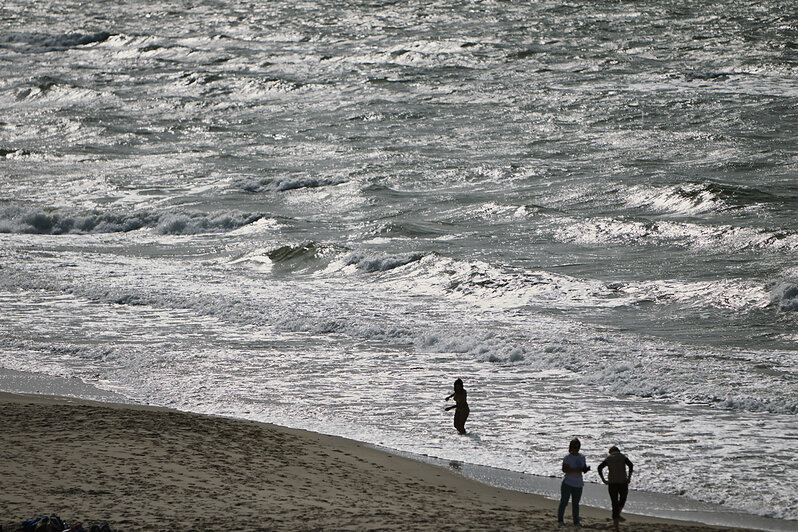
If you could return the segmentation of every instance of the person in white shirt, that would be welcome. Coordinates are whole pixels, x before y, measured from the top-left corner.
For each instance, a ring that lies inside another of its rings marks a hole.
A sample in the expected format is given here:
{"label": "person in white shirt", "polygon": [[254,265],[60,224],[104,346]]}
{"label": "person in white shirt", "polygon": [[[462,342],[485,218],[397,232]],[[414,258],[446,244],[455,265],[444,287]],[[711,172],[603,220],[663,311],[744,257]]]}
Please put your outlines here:
{"label": "person in white shirt", "polygon": [[575,526],[581,526],[579,515],[579,504],[584,486],[583,473],[589,471],[591,467],[587,466],[585,456],[578,452],[581,448],[581,443],[577,438],[573,438],[569,445],[569,454],[564,457],[562,464],[562,470],[565,474],[561,486],[561,498],[558,510],[558,523],[564,524],[564,513],[570,498],[572,503],[573,522]]}

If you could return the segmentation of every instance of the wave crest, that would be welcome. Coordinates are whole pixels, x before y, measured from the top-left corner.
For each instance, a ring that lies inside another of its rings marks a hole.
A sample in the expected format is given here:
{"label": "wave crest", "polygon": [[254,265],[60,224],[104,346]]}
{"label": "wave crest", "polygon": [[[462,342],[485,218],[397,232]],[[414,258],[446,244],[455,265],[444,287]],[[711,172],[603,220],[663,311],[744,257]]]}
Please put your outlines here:
{"label": "wave crest", "polygon": [[425,256],[421,253],[409,253],[398,255],[369,255],[361,253],[353,253],[345,258],[346,265],[353,265],[359,270],[368,273],[378,272],[391,270],[420,260]]}
{"label": "wave crest", "polygon": [[225,212],[210,216],[204,213],[182,214],[167,214],[161,216],[154,230],[161,234],[176,234],[181,235],[231,231],[259,220],[262,216],[258,214],[240,213],[229,213]]}
{"label": "wave crest", "polygon": [[775,305],[780,309],[786,311],[798,311],[798,286],[792,283],[786,282],[782,282],[775,287],[771,295],[771,303]]}
{"label": "wave crest", "polygon": [[696,184],[692,183],[686,183],[668,187],[658,188],[653,188],[646,186],[634,186],[627,192],[626,203],[632,207],[647,207],[659,212],[688,215],[725,210],[728,206],[724,199],[720,188],[709,183]]}
{"label": "wave crest", "polygon": [[229,212],[212,214],[200,213],[169,213],[155,214],[142,211],[130,213],[96,212],[77,213],[64,209],[49,209],[25,208],[18,206],[8,206],[0,209],[0,233],[42,234],[55,235],[72,234],[128,232],[149,227],[155,232],[161,234],[193,234],[213,232],[227,232],[254,222],[261,218],[261,214]]}
{"label": "wave crest", "polygon": [[798,233],[781,230],[776,231],[751,227],[736,227],[728,225],[705,225],[672,221],[644,222],[619,218],[605,218],[584,219],[560,219],[561,227],[554,227],[554,237],[564,242],[572,242],[589,245],[606,244],[671,245],[685,248],[702,249],[763,250],[775,253],[798,250]]}
{"label": "wave crest", "polygon": [[700,183],[682,183],[669,186],[659,187],[640,185],[631,187],[626,191],[624,200],[629,206],[638,208],[647,207],[659,212],[681,215],[690,215],[744,208],[749,208],[778,201],[772,195],[754,188],[705,181]]}
{"label": "wave crest", "polygon": [[111,37],[111,33],[104,31],[85,33],[74,32],[58,34],[50,34],[35,32],[21,32],[0,36],[0,47],[10,48],[20,52],[38,52],[61,51],[85,45],[104,42]]}
{"label": "wave crest", "polygon": [[326,186],[337,185],[345,182],[341,179],[326,177],[292,176],[287,177],[253,179],[251,178],[239,178],[233,180],[233,184],[237,187],[247,192],[257,193],[266,192],[280,192],[297,189],[308,188],[318,188]]}

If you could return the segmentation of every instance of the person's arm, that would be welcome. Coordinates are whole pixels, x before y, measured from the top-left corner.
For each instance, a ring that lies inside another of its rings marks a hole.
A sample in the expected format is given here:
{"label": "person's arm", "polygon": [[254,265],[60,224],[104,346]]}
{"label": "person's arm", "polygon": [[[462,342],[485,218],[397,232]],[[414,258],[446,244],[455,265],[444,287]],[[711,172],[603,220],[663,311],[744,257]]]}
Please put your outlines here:
{"label": "person's arm", "polygon": [[597,469],[599,475],[601,479],[604,484],[608,484],[608,482],[605,478],[603,472],[603,468],[608,466],[607,465],[606,460],[603,460],[599,465]]}
{"label": "person's arm", "polygon": [[628,467],[628,470],[627,483],[630,483],[631,481],[633,470],[633,463],[627,458],[626,457],[625,462]]}

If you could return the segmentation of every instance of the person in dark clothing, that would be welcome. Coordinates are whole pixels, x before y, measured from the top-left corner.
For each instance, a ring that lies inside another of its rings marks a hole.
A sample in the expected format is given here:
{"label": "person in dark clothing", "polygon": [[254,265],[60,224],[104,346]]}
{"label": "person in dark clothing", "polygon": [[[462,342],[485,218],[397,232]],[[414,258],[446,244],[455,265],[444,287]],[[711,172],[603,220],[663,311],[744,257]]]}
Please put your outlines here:
{"label": "person in dark clothing", "polygon": [[454,383],[454,392],[445,398],[446,402],[453,397],[456,404],[445,408],[446,412],[454,408],[455,409],[454,426],[460,434],[467,434],[464,426],[470,412],[467,402],[467,394],[462,380],[458,378]]}
{"label": "person in dark clothing", "polygon": [[[633,472],[633,463],[622,453],[616,445],[609,448],[609,454],[599,465],[597,470],[603,483],[607,484],[612,506],[612,516],[615,528],[617,531],[619,526],[619,522],[625,520],[620,514],[624,507],[628,494],[628,488]],[[605,479],[603,471],[605,467],[608,469],[608,479]]]}

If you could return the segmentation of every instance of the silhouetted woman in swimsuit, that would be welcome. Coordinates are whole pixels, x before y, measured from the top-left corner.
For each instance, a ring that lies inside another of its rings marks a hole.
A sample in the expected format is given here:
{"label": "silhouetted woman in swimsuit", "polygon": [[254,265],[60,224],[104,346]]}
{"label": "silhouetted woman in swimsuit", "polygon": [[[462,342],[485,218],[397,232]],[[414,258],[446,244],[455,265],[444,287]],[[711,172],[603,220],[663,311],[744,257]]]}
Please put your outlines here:
{"label": "silhouetted woman in swimsuit", "polygon": [[455,427],[460,434],[465,434],[466,432],[464,425],[469,415],[470,411],[467,401],[467,393],[464,388],[462,380],[458,378],[454,383],[454,392],[450,395],[446,397],[446,401],[454,397],[455,405],[444,408],[448,411],[454,408],[455,409],[454,424]]}

